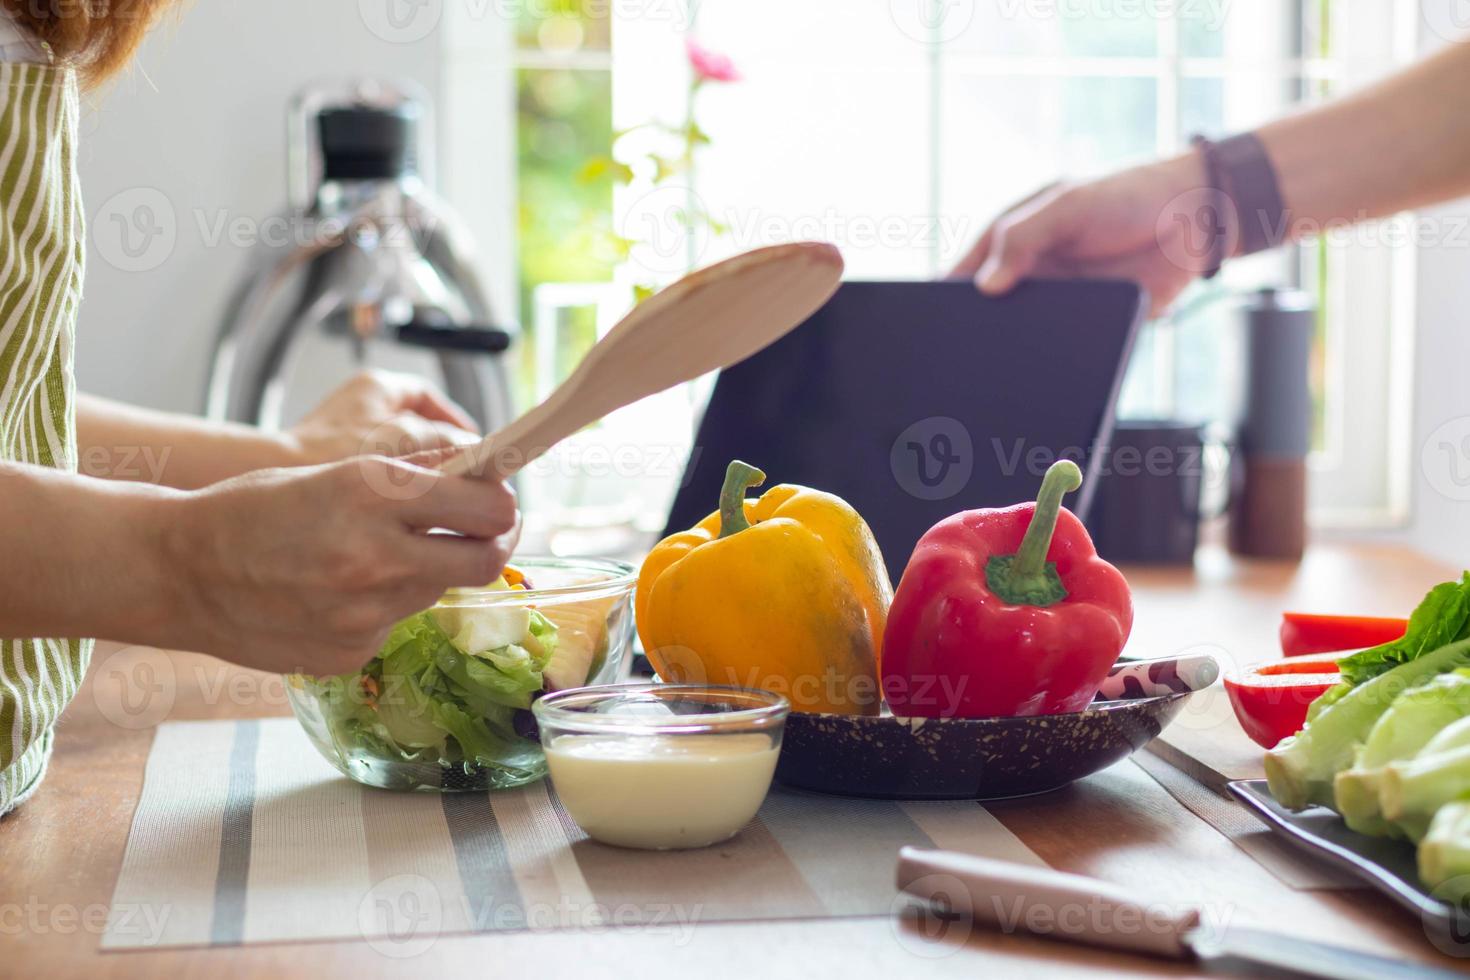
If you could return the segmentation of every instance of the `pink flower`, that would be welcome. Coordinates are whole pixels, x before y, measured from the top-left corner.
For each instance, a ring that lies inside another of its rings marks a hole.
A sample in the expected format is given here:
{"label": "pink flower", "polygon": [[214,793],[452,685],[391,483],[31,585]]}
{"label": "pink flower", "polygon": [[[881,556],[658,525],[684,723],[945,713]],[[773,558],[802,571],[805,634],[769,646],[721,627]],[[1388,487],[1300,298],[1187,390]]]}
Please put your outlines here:
{"label": "pink flower", "polygon": [[740,73],[728,56],[714,52],[702,46],[693,37],[687,37],[685,42],[688,59],[698,81],[733,82],[741,79]]}

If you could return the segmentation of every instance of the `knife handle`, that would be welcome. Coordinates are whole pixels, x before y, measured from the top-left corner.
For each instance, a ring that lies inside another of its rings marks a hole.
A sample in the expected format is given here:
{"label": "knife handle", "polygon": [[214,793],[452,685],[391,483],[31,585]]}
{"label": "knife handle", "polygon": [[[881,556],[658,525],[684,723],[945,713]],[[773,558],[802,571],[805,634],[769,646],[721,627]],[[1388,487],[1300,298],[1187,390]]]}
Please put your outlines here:
{"label": "knife handle", "polygon": [[1099,688],[1098,697],[1103,700],[1120,700],[1162,696],[1198,691],[1208,687],[1217,679],[1220,673],[1218,662],[1207,653],[1186,653],[1175,656],[1145,660],[1120,661],[1113,666]]}
{"label": "knife handle", "polygon": [[1200,911],[1191,907],[1183,911],[1145,902],[1108,883],[1083,876],[952,852],[905,847],[900,850],[897,877],[898,889],[931,904],[969,915],[975,920],[1008,933],[1020,931],[1062,940],[1186,960],[1194,955],[1185,935],[1200,926]]}

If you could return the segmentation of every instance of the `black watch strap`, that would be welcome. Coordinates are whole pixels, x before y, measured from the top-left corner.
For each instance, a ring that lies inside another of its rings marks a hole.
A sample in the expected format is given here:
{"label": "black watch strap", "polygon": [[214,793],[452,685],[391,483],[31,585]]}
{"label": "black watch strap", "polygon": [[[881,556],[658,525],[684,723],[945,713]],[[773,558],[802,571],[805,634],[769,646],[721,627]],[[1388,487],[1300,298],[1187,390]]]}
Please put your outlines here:
{"label": "black watch strap", "polygon": [[1246,132],[1211,145],[1212,154],[1219,171],[1219,187],[1231,200],[1238,225],[1238,254],[1250,254],[1272,248],[1288,240],[1288,220],[1275,169],[1260,140],[1254,133]]}
{"label": "black watch strap", "polygon": [[1225,259],[1229,257],[1231,250],[1231,226],[1233,217],[1230,199],[1225,187],[1223,174],[1217,152],[1217,145],[1202,135],[1194,135],[1190,143],[1200,152],[1206,175],[1206,180],[1210,197],[1208,207],[1199,215],[1203,222],[1202,230],[1207,236],[1208,242],[1204,269],[1201,273],[1202,279],[1209,280],[1217,276]]}

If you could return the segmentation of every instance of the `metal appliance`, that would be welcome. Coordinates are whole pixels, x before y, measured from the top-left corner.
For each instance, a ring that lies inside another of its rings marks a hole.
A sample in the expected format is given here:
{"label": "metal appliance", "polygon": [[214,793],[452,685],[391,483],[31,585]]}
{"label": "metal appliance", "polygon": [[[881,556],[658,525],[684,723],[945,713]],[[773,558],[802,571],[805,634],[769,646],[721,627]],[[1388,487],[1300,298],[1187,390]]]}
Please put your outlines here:
{"label": "metal appliance", "polygon": [[393,349],[416,348],[430,352],[428,369],[437,364],[444,389],[489,432],[511,420],[512,404],[504,355],[517,338],[517,331],[496,318],[474,265],[471,242],[453,213],[428,190],[424,175],[432,172],[427,101],[410,87],[368,79],[306,90],[292,103],[289,149],[290,202],[288,212],[259,228],[256,265],[233,295],[218,336],[206,400],[208,416],[274,427],[281,425],[287,377],[297,373],[309,382],[312,365],[292,356],[313,333],[341,340],[358,366],[380,363]]}

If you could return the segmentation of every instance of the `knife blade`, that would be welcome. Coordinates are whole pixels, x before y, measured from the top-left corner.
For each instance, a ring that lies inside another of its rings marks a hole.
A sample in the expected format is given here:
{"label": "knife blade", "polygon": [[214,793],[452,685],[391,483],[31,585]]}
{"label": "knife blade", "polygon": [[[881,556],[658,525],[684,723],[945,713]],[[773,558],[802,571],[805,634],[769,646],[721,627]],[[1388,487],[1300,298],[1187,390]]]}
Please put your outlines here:
{"label": "knife blade", "polygon": [[1084,876],[957,853],[906,847],[900,850],[897,877],[898,889],[944,912],[969,914],[975,921],[1008,932],[1022,931],[1054,939],[1186,961],[1209,961],[1228,958],[1311,976],[1347,980],[1397,980],[1401,978],[1459,978],[1463,974],[1248,927],[1206,924],[1199,909],[1146,901],[1110,883]]}

